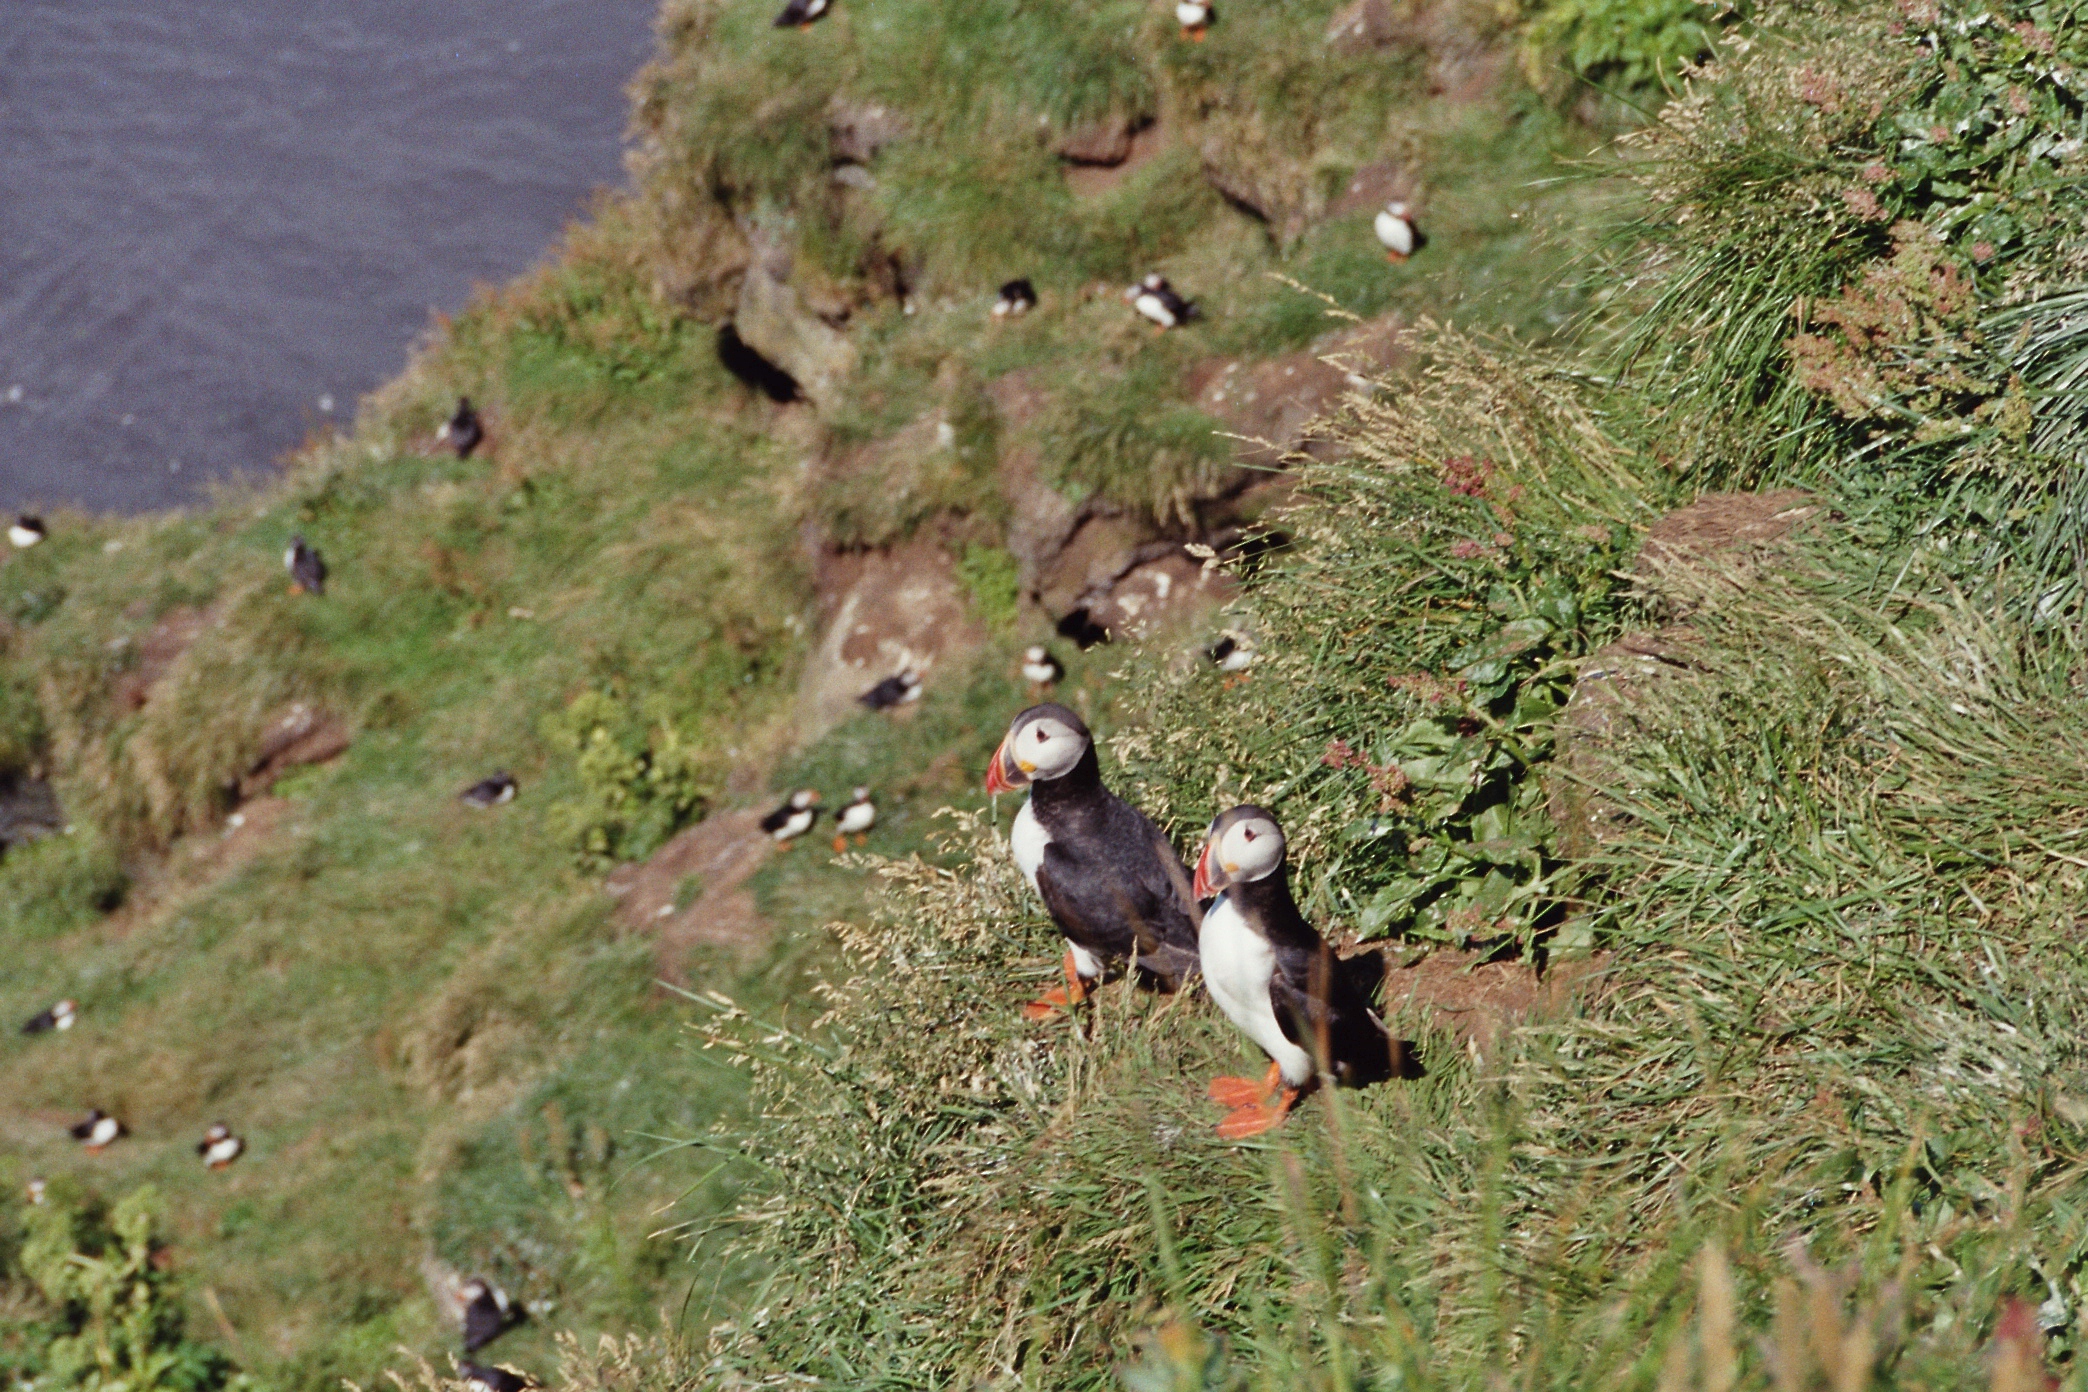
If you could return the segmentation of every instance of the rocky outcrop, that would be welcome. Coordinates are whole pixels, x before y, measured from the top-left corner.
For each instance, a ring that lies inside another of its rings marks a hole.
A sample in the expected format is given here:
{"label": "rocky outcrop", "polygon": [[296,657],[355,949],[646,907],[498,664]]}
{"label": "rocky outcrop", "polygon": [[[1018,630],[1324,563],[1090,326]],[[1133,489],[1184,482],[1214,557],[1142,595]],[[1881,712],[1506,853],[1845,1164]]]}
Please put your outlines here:
{"label": "rocky outcrop", "polygon": [[0,774],[0,854],[11,846],[21,845],[63,831],[65,824],[63,813],[54,788],[45,780],[24,774]]}
{"label": "rocky outcrop", "polygon": [[746,884],[774,848],[774,841],[760,829],[761,810],[718,813],[676,835],[643,863],[620,865],[604,882],[604,890],[618,901],[615,916],[622,926],[655,937],[658,974],[669,983],[687,984],[691,954],[701,947],[743,953],[765,943],[768,929]]}
{"label": "rocky outcrop", "polygon": [[346,723],[325,710],[297,702],[266,723],[250,765],[234,784],[237,797],[242,802],[268,792],[277,780],[293,768],[327,762],[349,749],[351,739]]}
{"label": "rocky outcrop", "polygon": [[856,365],[856,349],[847,338],[805,307],[795,290],[762,260],[749,266],[741,283],[732,323],[741,342],[789,375],[803,396],[824,414],[839,406],[843,385]]}
{"label": "rocky outcrop", "polygon": [[800,690],[798,729],[800,739],[811,740],[860,710],[855,698],[882,679],[909,669],[929,680],[940,663],[977,647],[986,636],[970,612],[966,590],[948,553],[935,539],[923,536],[890,548],[825,554],[820,560],[821,634],[808,659]]}

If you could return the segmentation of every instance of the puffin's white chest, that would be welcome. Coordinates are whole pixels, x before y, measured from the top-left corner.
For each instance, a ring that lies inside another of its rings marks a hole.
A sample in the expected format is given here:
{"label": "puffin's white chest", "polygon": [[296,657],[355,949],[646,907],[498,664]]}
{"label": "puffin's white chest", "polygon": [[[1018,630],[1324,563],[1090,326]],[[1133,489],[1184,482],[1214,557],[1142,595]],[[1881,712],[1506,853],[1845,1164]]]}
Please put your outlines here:
{"label": "puffin's white chest", "polygon": [[1201,0],[1179,0],[1175,8],[1176,16],[1179,24],[1186,28],[1195,28],[1205,24],[1209,15],[1209,6]]}
{"label": "puffin's white chest", "polygon": [[773,834],[774,839],[779,842],[790,840],[804,833],[811,825],[816,814],[813,810],[808,808],[792,812],[782,825]]}
{"label": "puffin's white chest", "polygon": [[1227,897],[1221,895],[1204,915],[1199,934],[1200,964],[1209,992],[1227,1018],[1280,1065],[1287,1085],[1300,1086],[1312,1076],[1313,1064],[1307,1052],[1286,1038],[1273,1010],[1269,987],[1276,968],[1275,952],[1267,940],[1247,923]]}
{"label": "puffin's white chest", "polygon": [[1387,211],[1381,211],[1376,215],[1374,227],[1377,237],[1385,247],[1401,256],[1409,256],[1413,253],[1415,241],[1413,225],[1406,219]]}
{"label": "puffin's white chest", "polygon": [[1176,327],[1177,317],[1160,296],[1149,291],[1141,291],[1133,301],[1137,313],[1165,328]]}
{"label": "puffin's white chest", "polygon": [[1016,816],[1010,832],[1010,849],[1017,863],[1033,890],[1038,892],[1038,872],[1051,838],[1036,817],[1030,801],[1026,799]]}
{"label": "puffin's white chest", "polygon": [[119,1135],[120,1125],[114,1118],[104,1118],[93,1127],[87,1138],[87,1144],[98,1147],[110,1144]]}
{"label": "puffin's white chest", "polygon": [[214,1168],[228,1165],[238,1158],[243,1151],[243,1141],[235,1137],[229,1137],[212,1143],[203,1154],[206,1165]]}
{"label": "puffin's white chest", "polygon": [[877,813],[874,804],[867,802],[852,803],[842,811],[836,830],[841,834],[855,834],[866,832],[875,822]]}
{"label": "puffin's white chest", "polygon": [[1021,670],[1024,677],[1029,681],[1040,685],[1054,681],[1057,674],[1056,669],[1048,663],[1025,663]]}
{"label": "puffin's white chest", "polygon": [[16,524],[9,527],[8,535],[10,543],[17,549],[25,549],[34,545],[43,539],[42,534],[28,528]]}

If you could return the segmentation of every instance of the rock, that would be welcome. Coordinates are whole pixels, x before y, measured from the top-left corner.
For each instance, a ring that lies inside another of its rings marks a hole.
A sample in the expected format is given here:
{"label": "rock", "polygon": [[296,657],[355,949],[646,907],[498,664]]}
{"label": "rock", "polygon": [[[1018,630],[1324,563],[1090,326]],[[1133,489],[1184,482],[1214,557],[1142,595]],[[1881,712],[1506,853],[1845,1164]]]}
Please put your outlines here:
{"label": "rock", "polygon": [[908,133],[908,125],[901,114],[880,104],[846,101],[837,94],[829,105],[827,114],[830,153],[835,161],[859,165],[868,164],[883,147],[900,139]]}
{"label": "rock", "polygon": [[0,851],[61,832],[65,825],[62,809],[53,787],[46,780],[22,774],[0,774]]}
{"label": "rock", "polygon": [[1161,122],[1130,125],[1126,130],[1123,153],[1112,159],[1084,160],[1066,151],[1070,148],[1084,148],[1099,154],[1114,154],[1115,143],[1104,143],[1098,134],[1092,146],[1084,139],[1079,147],[1072,147],[1062,142],[1060,150],[1065,166],[1065,176],[1069,189],[1077,196],[1093,199],[1114,191],[1128,177],[1158,156],[1168,143],[1168,134]]}
{"label": "rock", "polygon": [[1325,30],[1325,40],[1336,53],[1345,56],[1354,56],[1384,48],[1393,42],[1397,32],[1389,0],[1355,0],[1336,13]]}
{"label": "rock", "polygon": [[941,661],[979,646],[985,636],[970,613],[967,592],[949,555],[932,538],[918,537],[901,545],[871,550],[826,553],[821,557],[817,584],[825,620],[820,638],[809,655],[800,688],[798,736],[807,743],[858,711],[856,697],[882,679],[909,668],[927,678]]}
{"label": "rock", "polygon": [[1314,445],[1307,428],[1329,414],[1346,394],[1359,389],[1358,374],[1378,374],[1398,364],[1405,354],[1400,339],[1404,320],[1390,313],[1360,325],[1327,334],[1303,350],[1260,361],[1228,356],[1203,360],[1190,368],[1184,384],[1196,408],[1221,421],[1230,432],[1261,444],[1239,444],[1236,457],[1243,463],[1264,467],[1279,464],[1290,452]]}
{"label": "rock", "polygon": [[323,710],[299,702],[269,721],[264,727],[257,750],[247,771],[236,782],[236,792],[242,802],[268,791],[279,777],[292,768],[327,762],[347,750],[351,741],[345,722]]}
{"label": "rock", "polygon": [[619,866],[604,881],[604,890],[618,900],[615,917],[624,927],[656,936],[657,967],[662,978],[672,983],[687,984],[689,954],[697,947],[724,948],[743,953],[759,947],[769,934],[746,882],[766,860],[775,843],[760,829],[761,809],[715,814],[677,834],[643,863]]}
{"label": "rock", "polygon": [[760,356],[789,374],[805,397],[824,414],[839,403],[842,385],[855,367],[857,353],[848,339],[805,308],[794,290],[767,265],[758,262],[750,266],[742,280],[734,322],[739,338]]}
{"label": "rock", "polygon": [[1151,123],[1128,117],[1113,115],[1078,126],[1059,139],[1053,150],[1059,157],[1075,164],[1108,167],[1123,164],[1132,154],[1134,135]]}
{"label": "rock", "polygon": [[1161,542],[1140,549],[1132,564],[1105,584],[1081,595],[1075,607],[1085,611],[1089,622],[1107,631],[1113,639],[1141,639],[1192,606],[1220,602],[1230,598],[1237,587],[1229,575],[1205,570],[1201,561],[1185,553],[1177,543]]}

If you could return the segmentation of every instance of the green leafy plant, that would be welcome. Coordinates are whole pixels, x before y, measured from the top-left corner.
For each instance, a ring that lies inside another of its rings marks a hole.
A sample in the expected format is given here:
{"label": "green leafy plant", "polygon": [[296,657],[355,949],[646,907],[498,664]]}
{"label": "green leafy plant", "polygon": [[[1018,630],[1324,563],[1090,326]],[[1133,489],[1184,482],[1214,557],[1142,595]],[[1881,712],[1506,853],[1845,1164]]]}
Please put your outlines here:
{"label": "green leafy plant", "polygon": [[1534,85],[1542,89],[1558,85],[1550,70],[1559,63],[1589,81],[1635,88],[1673,81],[1686,64],[1707,54],[1716,39],[1719,6],[1709,0],[1548,0],[1526,24],[1524,64]]}
{"label": "green leafy plant", "polygon": [[571,845],[583,865],[600,869],[624,860],[643,858],[681,827],[701,818],[720,785],[713,755],[703,743],[683,734],[665,698],[654,694],[635,705],[610,691],[583,692],[563,709],[542,719],[544,738],[573,757],[582,794],[553,804],[546,815],[557,833]]}
{"label": "green leafy plant", "polygon": [[1018,612],[1019,594],[1018,568],[1014,556],[1003,547],[967,543],[956,568],[971,598],[974,610],[989,626],[1002,629],[1013,623]]}
{"label": "green leafy plant", "polygon": [[152,1186],[139,1187],[108,1210],[97,1198],[54,1183],[42,1203],[23,1210],[24,1236],[10,1278],[25,1282],[37,1299],[31,1319],[16,1321],[0,1312],[0,1371],[42,1387],[80,1388],[88,1392],[208,1392],[241,1382],[225,1354],[185,1336],[183,1310],[166,1268],[154,1259],[162,1247],[157,1231],[160,1196]]}

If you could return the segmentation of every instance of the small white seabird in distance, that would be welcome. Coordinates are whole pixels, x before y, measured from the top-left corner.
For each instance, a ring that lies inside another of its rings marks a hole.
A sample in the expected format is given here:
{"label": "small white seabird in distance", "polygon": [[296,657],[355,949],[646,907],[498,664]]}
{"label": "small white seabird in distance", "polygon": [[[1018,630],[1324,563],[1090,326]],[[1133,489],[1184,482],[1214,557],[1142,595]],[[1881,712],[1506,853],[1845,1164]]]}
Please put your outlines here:
{"label": "small white seabird in distance", "polygon": [[1396,200],[1387,204],[1374,218],[1374,232],[1386,250],[1388,259],[1395,263],[1403,262],[1413,255],[1420,245],[1421,237],[1407,204]]}
{"label": "small white seabird in distance", "polygon": [[859,847],[867,842],[867,834],[877,819],[877,809],[871,798],[871,791],[866,785],[854,788],[850,803],[838,812],[833,847],[836,853],[844,851],[848,836],[854,836]]}

